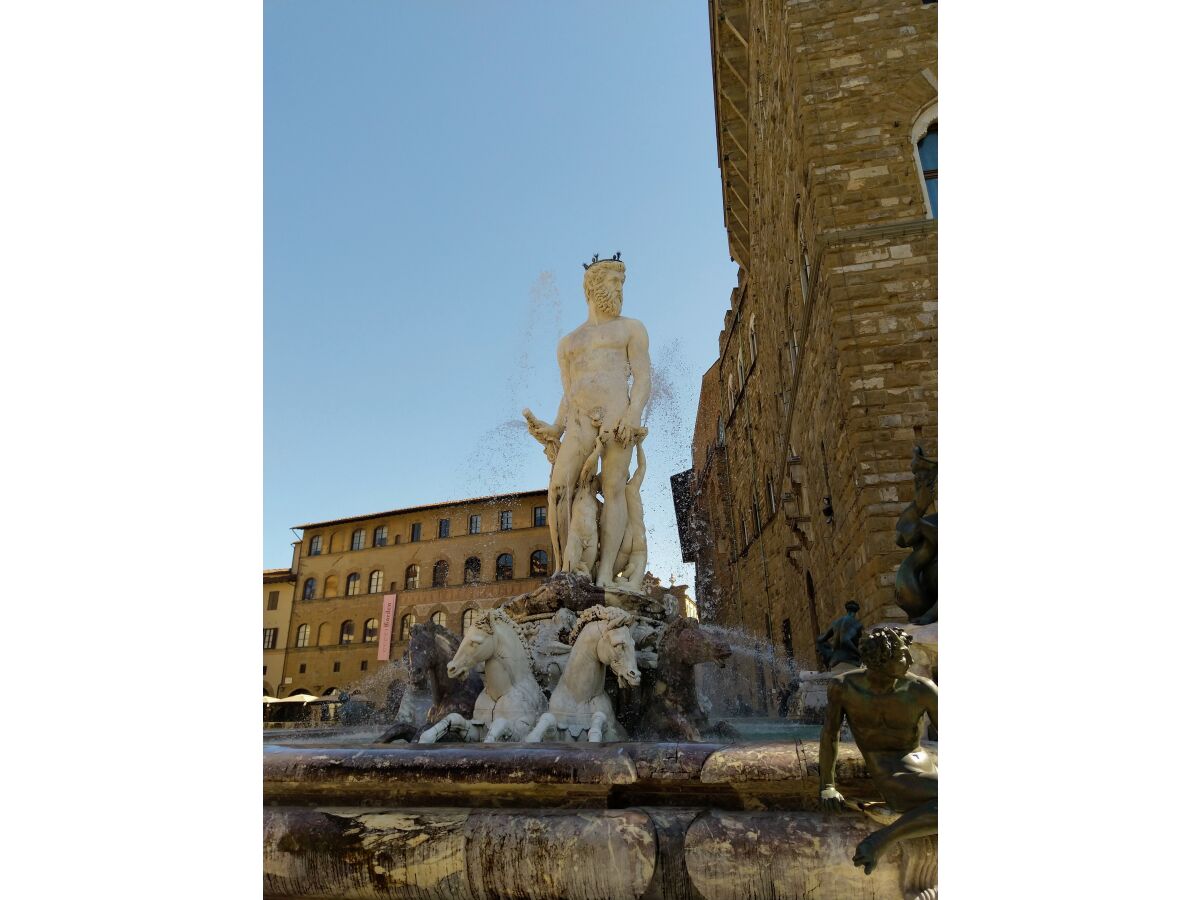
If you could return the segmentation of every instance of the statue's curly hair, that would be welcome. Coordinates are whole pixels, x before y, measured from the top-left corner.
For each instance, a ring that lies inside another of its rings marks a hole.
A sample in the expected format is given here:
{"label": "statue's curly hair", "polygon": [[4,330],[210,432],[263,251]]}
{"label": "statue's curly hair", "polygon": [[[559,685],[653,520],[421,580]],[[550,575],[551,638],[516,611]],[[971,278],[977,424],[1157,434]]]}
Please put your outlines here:
{"label": "statue's curly hair", "polygon": [[858,647],[861,660],[868,668],[879,668],[885,665],[913,642],[913,636],[900,628],[892,626],[882,626],[861,636]]}

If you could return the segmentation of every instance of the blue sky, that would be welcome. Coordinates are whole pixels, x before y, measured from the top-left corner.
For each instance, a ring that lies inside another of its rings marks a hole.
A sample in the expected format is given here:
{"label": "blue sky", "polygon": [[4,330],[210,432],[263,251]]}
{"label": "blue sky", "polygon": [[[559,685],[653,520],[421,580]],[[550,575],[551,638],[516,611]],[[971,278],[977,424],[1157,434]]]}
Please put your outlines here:
{"label": "blue sky", "polygon": [[264,566],[288,565],[294,524],[546,484],[549,464],[518,422],[523,406],[550,420],[562,393],[553,354],[557,337],[585,319],[581,261],[620,250],[628,265],[624,312],[647,325],[657,388],[649,409],[645,494],[651,571],[692,580],[679,555],[668,476],[687,468],[700,376],[712,362],[736,269],[728,257],[716,156],[706,3],[505,3],[266,0],[264,18]]}

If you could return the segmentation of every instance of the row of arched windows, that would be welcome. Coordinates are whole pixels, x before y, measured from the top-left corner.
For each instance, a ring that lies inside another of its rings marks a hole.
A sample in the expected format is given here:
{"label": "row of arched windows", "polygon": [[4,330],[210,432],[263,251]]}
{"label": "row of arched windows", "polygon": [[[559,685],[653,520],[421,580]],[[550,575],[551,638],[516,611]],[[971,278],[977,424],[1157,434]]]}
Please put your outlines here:
{"label": "row of arched windows", "polygon": [[[543,577],[548,574],[549,558],[545,550],[536,550],[529,557],[529,577]],[[495,560],[495,581],[510,580],[514,578],[514,560],[512,554],[502,553]],[[479,557],[470,557],[464,563],[463,584],[472,584],[482,581],[482,565]],[[433,565],[432,588],[445,587],[448,583],[450,568],[448,560],[439,560]],[[415,590],[421,588],[420,565],[412,564],[405,569],[404,590]],[[359,573],[351,573],[345,579],[344,596],[356,596],[363,592],[362,579]],[[383,572],[375,569],[368,577],[367,593],[374,594],[383,592]],[[325,579],[323,597],[336,597],[341,586],[336,575],[330,575]],[[317,593],[317,578],[310,577],[304,582],[302,600],[315,600]]]}
{"label": "row of arched windows", "polygon": [[[362,643],[377,643],[379,638],[379,620],[375,618],[370,618],[363,623],[362,632]],[[340,627],[338,643],[343,644],[355,643],[356,629],[354,620],[344,620]],[[311,627],[306,623],[300,625],[297,629],[295,647],[300,648],[311,646]],[[318,630],[316,646],[324,646],[330,643],[328,631],[329,627],[328,623],[322,623]]]}
{"label": "row of arched windows", "polygon": [[[315,646],[329,646],[332,642],[329,638],[329,623],[323,623],[319,626],[315,644],[312,643],[311,625],[305,623],[298,626],[296,634],[295,648],[304,648]],[[365,621],[362,630],[362,643],[379,643],[379,620],[374,617]],[[356,643],[356,628],[353,620],[344,620],[340,627],[337,643],[342,645]],[[409,613],[401,617],[399,623],[399,641],[409,640],[415,621],[415,614]],[[465,633],[476,621],[479,611],[474,608],[469,608],[460,616],[461,633]],[[437,611],[431,615],[430,622],[447,627],[448,616],[444,611]]]}

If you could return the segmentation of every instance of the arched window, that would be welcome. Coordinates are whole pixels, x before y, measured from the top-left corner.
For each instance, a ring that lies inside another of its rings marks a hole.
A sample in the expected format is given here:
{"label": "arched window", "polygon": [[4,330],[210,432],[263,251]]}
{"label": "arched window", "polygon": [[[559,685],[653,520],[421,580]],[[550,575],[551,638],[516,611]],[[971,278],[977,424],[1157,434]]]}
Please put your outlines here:
{"label": "arched window", "polygon": [[745,375],[744,356],[743,349],[739,346],[737,361],[739,388],[744,388],[745,384]]}
{"label": "arched window", "polygon": [[310,638],[310,626],[307,624],[302,624],[297,628],[296,642],[295,646],[298,648],[308,647]]}
{"label": "arched window", "polygon": [[330,643],[329,636],[330,627],[328,623],[319,624],[316,641],[316,646],[324,646]]}
{"label": "arched window", "polygon": [[511,554],[505,553],[498,556],[496,562],[496,581],[513,579],[513,558]]}
{"label": "arched window", "polygon": [[372,618],[365,621],[363,632],[363,641],[366,643],[377,643],[379,639],[379,622],[377,618]]}
{"label": "arched window", "polygon": [[351,542],[351,550],[360,550],[364,548],[365,544],[365,529],[358,529],[353,532]]}
{"label": "arched window", "polygon": [[430,621],[434,624],[445,627],[447,619],[446,613],[443,611],[438,611],[431,615]]}
{"label": "arched window", "polygon": [[308,578],[304,584],[302,599],[307,600],[315,599],[316,591],[316,578]]}
{"label": "arched window", "polygon": [[530,561],[530,577],[539,577],[547,575],[548,571],[548,554],[543,550],[536,550],[531,554]]}
{"label": "arched window", "polygon": [[736,394],[733,373],[728,374],[727,383],[728,407],[731,412],[734,406]]}
{"label": "arched window", "polygon": [[348,644],[353,642],[355,629],[353,621],[347,620],[341,624],[339,644]]}
{"label": "arched window", "polygon": [[465,635],[468,629],[473,626],[477,616],[477,610],[474,608],[469,608],[462,613],[462,634]]}
{"label": "arched window", "polygon": [[479,558],[475,557],[469,557],[464,564],[464,583],[469,584],[479,583],[481,577],[481,562]]}
{"label": "arched window", "polygon": [[449,563],[444,560],[440,560],[435,563],[433,570],[433,579],[432,586],[436,588],[439,587],[445,587],[447,583],[449,570]]}
{"label": "arched window", "polygon": [[387,546],[388,532],[387,526],[379,526],[375,528],[374,533],[373,546],[378,547]]}
{"label": "arched window", "polygon": [[419,566],[415,564],[411,564],[406,568],[405,577],[405,590],[411,590],[418,589],[419,585]]}
{"label": "arched window", "polygon": [[322,548],[322,537],[319,535],[315,535],[310,539],[309,552],[309,556],[317,556],[321,554]]}
{"label": "arched window", "polygon": [[339,587],[339,580],[337,576],[331,574],[325,579],[322,597],[327,598],[337,596],[337,592]]}
{"label": "arched window", "polygon": [[756,361],[758,353],[756,327],[756,317],[752,313],[749,323],[749,334],[750,356],[751,366]]}
{"label": "arched window", "polygon": [[376,570],[371,572],[369,577],[368,592],[373,594],[382,592],[383,586],[383,576],[381,570]]}
{"label": "arched window", "polygon": [[927,204],[929,218],[937,219],[938,182],[937,107],[936,101],[918,116],[913,128],[912,137],[917,166],[921,174],[923,189]]}
{"label": "arched window", "polygon": [[346,590],[346,596],[355,596],[361,593],[361,579],[359,573],[352,573],[347,577]]}
{"label": "arched window", "polygon": [[411,632],[414,622],[414,617],[412,613],[403,615],[400,621],[400,632],[399,639],[406,642],[411,636]]}

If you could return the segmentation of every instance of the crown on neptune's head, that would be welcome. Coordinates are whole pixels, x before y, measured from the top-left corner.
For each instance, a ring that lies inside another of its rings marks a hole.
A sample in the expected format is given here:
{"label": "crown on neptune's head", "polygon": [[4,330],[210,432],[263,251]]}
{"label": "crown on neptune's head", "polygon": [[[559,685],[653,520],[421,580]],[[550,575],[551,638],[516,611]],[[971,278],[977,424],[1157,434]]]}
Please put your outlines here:
{"label": "crown on neptune's head", "polygon": [[586,272],[591,266],[601,262],[605,262],[612,261],[621,262],[621,253],[617,252],[608,260],[600,260],[598,254],[593,255],[591,262],[586,262],[582,264]]}

